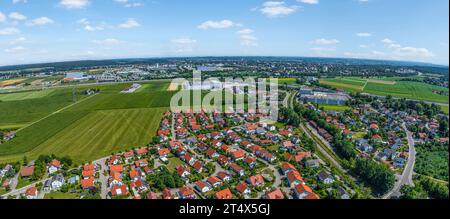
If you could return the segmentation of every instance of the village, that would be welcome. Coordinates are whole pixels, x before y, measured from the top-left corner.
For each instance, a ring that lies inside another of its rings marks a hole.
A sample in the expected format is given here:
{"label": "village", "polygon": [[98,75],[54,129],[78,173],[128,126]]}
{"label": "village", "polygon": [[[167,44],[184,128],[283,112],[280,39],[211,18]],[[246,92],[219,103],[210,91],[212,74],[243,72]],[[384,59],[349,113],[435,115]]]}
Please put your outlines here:
{"label": "village", "polygon": [[339,181],[339,176],[333,175],[331,169],[308,149],[303,147],[305,139],[299,135],[298,130],[288,126],[259,123],[258,119],[264,115],[252,113],[235,113],[231,114],[215,113],[175,113],[167,112],[162,119],[157,139],[153,140],[154,144],[115,154],[74,169],[68,170],[60,160],[54,159],[46,164],[45,180],[40,180],[22,188],[15,189],[17,182],[32,177],[36,167],[32,164],[20,168],[6,165],[2,171],[2,186],[10,191],[3,195],[4,198],[17,198],[38,199],[55,192],[60,193],[78,194],[77,198],[145,199],[197,199],[201,198],[216,199],[285,199],[317,199],[322,198],[313,190],[321,188],[321,194],[334,192],[344,199],[351,198],[352,190]]}

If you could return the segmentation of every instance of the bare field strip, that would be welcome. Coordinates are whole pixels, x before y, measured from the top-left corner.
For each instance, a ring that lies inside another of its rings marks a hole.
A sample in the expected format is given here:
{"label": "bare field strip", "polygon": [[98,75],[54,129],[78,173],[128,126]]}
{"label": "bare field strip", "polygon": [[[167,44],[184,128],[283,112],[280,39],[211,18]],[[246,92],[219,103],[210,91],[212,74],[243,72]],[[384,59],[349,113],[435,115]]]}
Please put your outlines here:
{"label": "bare field strip", "polygon": [[13,79],[11,80],[0,81],[0,86],[7,86],[19,83],[27,79]]}
{"label": "bare field strip", "polygon": [[167,91],[177,91],[180,85],[181,84],[177,83],[172,82],[168,88]]}
{"label": "bare field strip", "polygon": [[354,89],[361,90],[361,92],[364,88],[364,86],[360,86],[347,84],[332,82],[328,81],[320,81],[321,85],[322,84],[338,87],[342,87]]}

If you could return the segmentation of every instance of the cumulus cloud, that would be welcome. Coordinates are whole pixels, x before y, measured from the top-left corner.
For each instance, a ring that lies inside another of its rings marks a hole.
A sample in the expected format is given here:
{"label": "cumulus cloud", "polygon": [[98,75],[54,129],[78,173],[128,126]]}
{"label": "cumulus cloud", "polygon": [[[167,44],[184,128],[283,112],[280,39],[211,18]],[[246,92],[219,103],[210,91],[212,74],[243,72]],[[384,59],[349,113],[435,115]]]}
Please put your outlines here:
{"label": "cumulus cloud", "polygon": [[296,0],[299,2],[307,4],[318,4],[319,2],[319,0]]}
{"label": "cumulus cloud", "polygon": [[288,5],[283,1],[268,1],[264,3],[260,10],[261,13],[270,18],[272,18],[289,15],[297,11],[299,7],[295,5]]}
{"label": "cumulus cloud", "polygon": [[12,35],[19,34],[20,32],[20,30],[16,28],[12,27],[8,28],[6,28],[0,29],[0,35]]}
{"label": "cumulus cloud", "polygon": [[119,28],[122,28],[126,29],[135,28],[141,26],[135,19],[129,18],[131,19],[126,19],[128,20],[123,23],[119,25]]}
{"label": "cumulus cloud", "polygon": [[258,46],[257,40],[259,40],[253,35],[254,31],[255,30],[250,29],[246,28],[248,29],[244,29],[240,30],[237,32],[239,36],[240,43],[242,46],[251,47]]}
{"label": "cumulus cloud", "polygon": [[24,15],[18,12],[11,12],[8,17],[11,19],[16,20],[22,21],[27,19],[28,18]]}
{"label": "cumulus cloud", "polygon": [[0,22],[2,22],[6,21],[6,15],[4,14],[0,11]]}
{"label": "cumulus cloud", "polygon": [[128,8],[139,7],[143,6],[143,4],[139,2],[132,2],[129,0],[113,0],[116,2],[123,5],[123,6]]}
{"label": "cumulus cloud", "polygon": [[7,53],[20,53],[26,50],[25,49],[25,48],[21,46],[16,46],[18,47],[15,47],[8,49],[3,50]]}
{"label": "cumulus cloud", "polygon": [[12,0],[13,5],[14,4],[21,3],[27,3],[27,0]]}
{"label": "cumulus cloud", "polygon": [[90,1],[88,0],[61,0],[60,3],[63,7],[71,9],[81,9],[87,7],[90,3]]}
{"label": "cumulus cloud", "polygon": [[219,29],[230,28],[235,26],[234,22],[229,20],[215,21],[210,20],[205,22],[204,22],[197,27],[200,29],[206,30],[209,29]]}
{"label": "cumulus cloud", "polygon": [[312,44],[321,45],[334,45],[339,43],[340,41],[336,39],[330,39],[320,38],[322,39],[317,39],[311,42]]}
{"label": "cumulus cloud", "polygon": [[180,38],[172,39],[171,41],[173,45],[173,50],[178,53],[182,53],[195,51],[194,50],[194,46],[197,42],[198,41],[189,37],[178,37]]}
{"label": "cumulus cloud", "polygon": [[361,33],[356,33],[356,36],[361,37],[370,37],[373,35],[371,33],[363,32],[359,32]]}
{"label": "cumulus cloud", "polygon": [[51,19],[47,17],[40,17],[35,19],[34,19],[27,23],[29,24],[26,25],[31,26],[41,26],[54,23],[55,22]]}

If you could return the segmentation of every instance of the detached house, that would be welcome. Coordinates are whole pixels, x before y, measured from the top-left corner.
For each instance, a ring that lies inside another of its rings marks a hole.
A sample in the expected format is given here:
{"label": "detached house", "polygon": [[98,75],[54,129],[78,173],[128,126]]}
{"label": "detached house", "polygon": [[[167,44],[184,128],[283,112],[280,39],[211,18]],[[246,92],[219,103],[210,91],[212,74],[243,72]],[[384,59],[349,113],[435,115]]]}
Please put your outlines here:
{"label": "detached house", "polygon": [[202,181],[198,181],[195,183],[195,187],[197,190],[198,191],[202,193],[204,193],[208,192],[212,189],[209,185]]}
{"label": "detached house", "polygon": [[51,174],[55,173],[56,172],[61,168],[61,164],[60,161],[59,161],[55,159],[51,161],[48,166],[48,173]]}

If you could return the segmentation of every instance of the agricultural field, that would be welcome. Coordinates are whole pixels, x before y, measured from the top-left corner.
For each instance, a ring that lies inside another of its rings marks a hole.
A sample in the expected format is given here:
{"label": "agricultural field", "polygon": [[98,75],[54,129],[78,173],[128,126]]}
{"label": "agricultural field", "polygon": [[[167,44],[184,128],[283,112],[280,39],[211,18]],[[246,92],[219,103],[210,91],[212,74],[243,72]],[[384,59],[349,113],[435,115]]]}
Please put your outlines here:
{"label": "agricultural field", "polygon": [[[120,92],[132,84],[119,84],[77,87],[77,90],[85,90],[91,88],[99,88],[101,93],[85,97],[79,97],[79,102],[72,103],[72,89],[58,89],[44,97],[18,101],[9,101],[1,102],[0,106],[12,114],[17,110],[23,112],[15,114],[13,119],[0,115],[0,124],[31,123],[16,133],[16,137],[10,141],[0,145],[0,163],[21,160],[25,154],[30,160],[42,154],[54,154],[58,156],[70,156],[75,162],[80,163],[97,159],[115,152],[141,146],[147,144],[156,133],[163,113],[168,110],[170,99],[174,92],[166,92],[169,82],[150,82],[143,85],[146,92],[140,92],[129,94],[121,94]],[[26,116],[36,108],[40,109],[35,116]],[[10,104],[15,102],[25,102],[20,104]]]}
{"label": "agricultural field", "polygon": [[397,77],[389,78],[369,78],[347,77],[339,78],[324,79],[320,80],[320,83],[326,85],[336,88],[340,88],[350,92],[363,92],[383,96],[390,95],[394,97],[420,100],[444,103],[448,103],[448,96],[441,95],[433,93],[433,91],[448,91],[448,88],[441,87],[419,82],[407,81],[401,81],[402,78]]}

